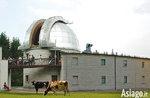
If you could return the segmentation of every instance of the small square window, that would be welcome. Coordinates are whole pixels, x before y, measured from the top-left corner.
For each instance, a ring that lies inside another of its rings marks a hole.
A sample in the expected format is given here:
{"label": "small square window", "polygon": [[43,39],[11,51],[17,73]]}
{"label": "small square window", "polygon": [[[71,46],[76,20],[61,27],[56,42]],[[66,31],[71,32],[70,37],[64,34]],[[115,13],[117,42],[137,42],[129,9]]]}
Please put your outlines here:
{"label": "small square window", "polygon": [[30,81],[29,80],[29,75],[26,75],[25,78],[26,82]]}
{"label": "small square window", "polygon": [[106,76],[102,76],[101,79],[101,83],[104,84],[106,83]]}
{"label": "small square window", "polygon": [[145,78],[145,76],[142,76],[143,81]]}
{"label": "small square window", "polygon": [[143,61],[142,64],[142,68],[144,68],[145,63]]}
{"label": "small square window", "polygon": [[124,83],[127,83],[127,76],[124,76]]}
{"label": "small square window", "polygon": [[74,65],[78,65],[78,57],[73,57],[72,60],[72,64]]}
{"label": "small square window", "polygon": [[73,84],[78,84],[78,76],[76,75],[74,76],[73,77]]}
{"label": "small square window", "polygon": [[106,60],[105,59],[101,59],[101,65],[105,65],[106,64]]}
{"label": "small square window", "polygon": [[142,76],[142,84],[145,84],[145,76]]}
{"label": "small square window", "polygon": [[52,81],[57,81],[57,75],[52,75]]}
{"label": "small square window", "polygon": [[124,60],[123,62],[123,66],[126,67],[127,65],[127,60]]}

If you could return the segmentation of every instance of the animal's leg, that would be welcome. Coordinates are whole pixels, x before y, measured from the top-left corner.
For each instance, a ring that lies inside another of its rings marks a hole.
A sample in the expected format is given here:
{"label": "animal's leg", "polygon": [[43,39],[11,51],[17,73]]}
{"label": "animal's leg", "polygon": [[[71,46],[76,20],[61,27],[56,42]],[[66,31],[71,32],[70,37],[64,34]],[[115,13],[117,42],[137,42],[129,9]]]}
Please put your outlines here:
{"label": "animal's leg", "polygon": [[54,94],[57,96],[56,90],[55,92],[54,90]]}
{"label": "animal's leg", "polygon": [[52,89],[53,95],[56,94],[56,91],[53,87]]}
{"label": "animal's leg", "polygon": [[36,88],[36,93],[38,93],[38,88]]}
{"label": "animal's leg", "polygon": [[70,97],[70,92],[68,88],[67,89],[67,94],[68,92]]}
{"label": "animal's leg", "polygon": [[57,96],[56,92],[54,91],[53,90],[53,95],[56,95]]}
{"label": "animal's leg", "polygon": [[64,91],[64,97],[66,94],[66,88]]}

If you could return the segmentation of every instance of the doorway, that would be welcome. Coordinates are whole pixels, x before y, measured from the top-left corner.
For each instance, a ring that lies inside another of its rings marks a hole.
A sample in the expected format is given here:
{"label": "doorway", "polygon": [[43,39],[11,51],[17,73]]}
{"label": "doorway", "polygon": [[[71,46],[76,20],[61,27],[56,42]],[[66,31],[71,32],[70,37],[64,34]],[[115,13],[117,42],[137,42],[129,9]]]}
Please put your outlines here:
{"label": "doorway", "polygon": [[52,81],[57,81],[57,75],[52,75]]}

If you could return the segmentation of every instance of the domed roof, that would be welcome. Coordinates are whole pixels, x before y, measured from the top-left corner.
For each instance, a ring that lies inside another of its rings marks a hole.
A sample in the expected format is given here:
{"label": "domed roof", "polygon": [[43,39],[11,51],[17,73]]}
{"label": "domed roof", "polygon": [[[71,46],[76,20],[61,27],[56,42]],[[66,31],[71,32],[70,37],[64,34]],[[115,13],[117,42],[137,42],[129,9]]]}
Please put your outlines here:
{"label": "domed roof", "polygon": [[31,24],[26,33],[25,39],[22,46],[19,47],[20,50],[24,50],[34,48],[45,48],[45,47],[50,49],[69,50],[79,51],[79,43],[77,38],[74,32],[67,26],[68,22],[69,21],[64,20],[63,18],[59,16],[55,16],[48,19],[47,20],[43,19],[35,21]]}

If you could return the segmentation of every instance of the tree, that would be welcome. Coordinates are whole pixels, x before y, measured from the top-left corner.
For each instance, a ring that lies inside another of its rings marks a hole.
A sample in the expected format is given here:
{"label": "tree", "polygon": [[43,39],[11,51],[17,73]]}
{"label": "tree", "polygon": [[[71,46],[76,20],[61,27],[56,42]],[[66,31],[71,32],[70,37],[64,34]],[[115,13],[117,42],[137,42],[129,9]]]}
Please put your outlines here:
{"label": "tree", "polygon": [[[12,43],[11,43],[9,39],[6,35],[5,32],[2,32],[0,35],[0,45],[2,48],[2,58],[8,59],[9,56],[16,59],[19,57],[22,57],[23,54],[21,50],[18,50],[18,46],[20,46],[20,42],[18,38],[13,38]],[[12,69],[11,73],[12,81],[11,79],[12,86],[22,86],[23,84],[23,69]]]}
{"label": "tree", "polygon": [[10,47],[10,55],[11,57],[16,59],[20,57],[22,57],[23,54],[21,50],[18,50],[18,48],[20,45],[19,39],[17,38],[13,38],[13,40]]}
{"label": "tree", "polygon": [[0,35],[0,45],[2,48],[2,58],[4,59],[8,59],[8,58],[10,54],[9,49],[9,37],[8,39],[5,33],[6,32],[2,32]]}
{"label": "tree", "polygon": [[11,72],[11,85],[14,86],[22,86],[23,84],[23,69],[12,69]]}
{"label": "tree", "polygon": [[[12,74],[11,75],[12,79],[11,84],[12,82],[12,86],[22,86],[23,84],[23,69],[12,69],[12,73],[11,71]],[[18,50],[19,45],[20,47],[20,42],[18,38],[13,38],[10,48],[10,55],[12,58],[19,59],[17,58],[22,57],[23,54],[21,50]]]}

